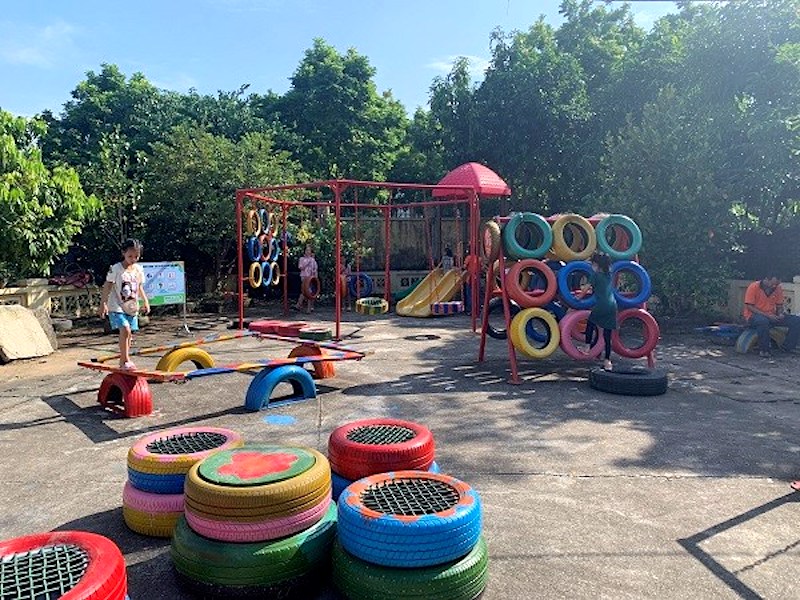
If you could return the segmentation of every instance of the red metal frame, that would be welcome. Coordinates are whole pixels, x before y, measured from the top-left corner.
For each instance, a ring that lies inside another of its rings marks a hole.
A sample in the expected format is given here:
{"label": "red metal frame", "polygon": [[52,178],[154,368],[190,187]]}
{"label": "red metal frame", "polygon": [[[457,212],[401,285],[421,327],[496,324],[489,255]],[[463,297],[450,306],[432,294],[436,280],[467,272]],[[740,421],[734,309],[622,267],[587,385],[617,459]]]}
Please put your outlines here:
{"label": "red metal frame", "polygon": [[[392,208],[403,208],[467,204],[469,239],[467,254],[479,255],[478,238],[480,216],[477,191],[471,186],[412,184],[339,179],[333,180],[236,190],[236,214],[238,249],[238,329],[244,328],[244,302],[243,211],[247,200],[255,207],[260,203],[281,208],[283,219],[283,231],[286,231],[288,212],[295,207],[334,206],[336,220],[336,237],[335,310],[336,324],[335,339],[341,339],[341,292],[337,279],[342,270],[341,211],[342,207],[360,209],[369,208],[383,211],[385,232],[385,286],[384,297],[388,302],[391,295],[391,278],[390,262],[391,242],[390,237]],[[355,202],[342,202],[342,194],[350,187],[386,189],[390,192],[388,202],[381,204],[360,204],[356,195]],[[452,193],[442,199],[400,204],[392,204],[392,191],[407,190],[447,191]],[[310,201],[284,200],[271,196],[276,193],[300,190],[317,190],[328,187],[333,193],[333,201]],[[474,333],[477,327],[478,293],[479,273],[473,272],[469,274],[471,290],[471,325]],[[283,245],[283,276],[284,314],[288,314],[288,291],[286,239],[284,234]]]}

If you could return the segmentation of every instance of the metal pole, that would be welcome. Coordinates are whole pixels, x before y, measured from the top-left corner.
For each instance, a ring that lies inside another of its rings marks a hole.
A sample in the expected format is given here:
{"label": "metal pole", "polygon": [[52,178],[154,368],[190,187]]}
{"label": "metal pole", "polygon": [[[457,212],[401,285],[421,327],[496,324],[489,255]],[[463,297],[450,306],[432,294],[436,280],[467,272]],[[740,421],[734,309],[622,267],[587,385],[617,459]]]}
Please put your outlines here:
{"label": "metal pole", "polygon": [[341,195],[339,183],[332,183],[334,193],[336,222],[335,225],[335,246],[336,258],[335,275],[334,279],[335,283],[335,311],[336,323],[335,340],[341,340],[341,293],[339,281],[340,275],[342,271],[341,262]]}
{"label": "metal pole", "polygon": [[288,206],[283,204],[282,211],[282,233],[283,263],[282,275],[283,277],[283,306],[284,316],[288,316],[289,312],[288,291],[288,237],[287,220]]}
{"label": "metal pole", "polygon": [[384,299],[388,302],[390,302],[391,294],[390,259],[391,213],[391,190],[390,192],[389,205],[384,208],[385,242],[385,282]]}
{"label": "metal pole", "polygon": [[238,328],[243,330],[244,316],[244,300],[243,296],[244,292],[243,244],[242,220],[243,214],[243,193],[237,190],[236,195],[236,218],[237,228],[238,250],[238,305]]}

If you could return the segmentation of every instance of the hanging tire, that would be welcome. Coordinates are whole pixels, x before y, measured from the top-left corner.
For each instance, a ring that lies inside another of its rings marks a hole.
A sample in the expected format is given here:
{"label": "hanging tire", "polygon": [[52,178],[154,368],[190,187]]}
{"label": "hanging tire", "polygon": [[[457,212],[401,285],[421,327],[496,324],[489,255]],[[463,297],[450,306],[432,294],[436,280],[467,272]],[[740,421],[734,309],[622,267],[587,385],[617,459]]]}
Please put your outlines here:
{"label": "hanging tire", "polygon": [[[523,310],[515,316],[511,323],[511,339],[515,348],[524,355],[530,358],[539,359],[548,357],[558,348],[560,341],[560,333],[558,323],[551,313],[541,308],[530,308]],[[529,322],[535,319],[539,319],[548,327],[549,339],[540,347],[534,346],[530,341],[528,335]]]}
{"label": "hanging tire", "polygon": [[[290,358],[295,358],[311,356],[324,356],[328,353],[325,349],[313,344],[304,343],[294,348],[287,357]],[[313,377],[316,379],[325,379],[335,377],[335,366],[334,361],[318,361],[320,362],[307,363],[313,366]]]}
{"label": "hanging tire", "polygon": [[281,276],[280,263],[276,261],[271,263],[271,272],[272,274],[270,283],[274,286],[278,285],[280,281]]}
{"label": "hanging tire", "polygon": [[248,279],[251,288],[256,289],[262,285],[263,279],[263,272],[261,264],[258,262],[254,262],[250,263]]}
{"label": "hanging tire", "polygon": [[[338,501],[339,514],[338,535],[342,546],[349,553],[365,561],[385,566],[415,568],[442,564],[465,556],[476,545],[480,536],[482,519],[480,498],[475,490],[465,483],[447,475],[418,471],[399,471],[379,474],[360,479],[344,490]],[[414,507],[410,515],[408,509]]]}
{"label": "hanging tire", "polygon": [[255,236],[250,236],[246,241],[247,256],[251,262],[257,262],[261,260],[262,246],[260,240]]}
{"label": "hanging tire", "polygon": [[175,349],[162,356],[156,367],[157,371],[173,372],[178,371],[178,367],[185,363],[190,362],[194,365],[196,369],[205,369],[214,367],[215,362],[209,353],[197,347],[189,347]]}
{"label": "hanging tire", "polygon": [[632,261],[624,260],[613,263],[610,272],[612,282],[617,280],[617,276],[621,273],[630,273],[637,281],[637,293],[633,296],[628,296],[622,293],[615,284],[613,288],[613,293],[618,305],[620,309],[640,307],[651,295],[651,280],[646,270],[639,264]]}
{"label": "hanging tire", "polygon": [[590,371],[589,378],[590,385],[593,389],[619,395],[644,396],[651,396],[665,394],[668,387],[667,375],[664,371],[646,368],[642,366],[619,366],[615,365],[612,371],[606,371],[600,368],[595,368]]}
{"label": "hanging tire", "polygon": [[[641,358],[646,356],[652,352],[658,343],[660,332],[658,324],[649,312],[643,309],[635,308],[631,308],[619,312],[617,317],[618,329],[612,332],[612,347],[613,351],[621,356],[628,358]],[[644,334],[644,340],[642,346],[635,348],[629,348],[624,345],[620,337],[620,330],[624,322],[631,319],[641,321],[643,326]]]}
{"label": "hanging tire", "polygon": [[148,382],[145,378],[116,372],[112,372],[104,378],[98,392],[98,403],[105,408],[128,417],[135,417],[148,415],[152,413],[152,397]]}
{"label": "hanging tire", "polygon": [[[540,215],[529,212],[515,213],[503,228],[502,237],[506,256],[515,259],[539,259],[545,256],[553,244],[553,232],[549,223]],[[532,248],[526,247],[520,244],[517,238],[517,230],[524,225],[532,225],[539,234],[538,244]]]}
{"label": "hanging tire", "polygon": [[367,297],[371,295],[374,287],[372,278],[365,273],[359,272],[351,275],[348,279],[348,289],[350,297],[353,298],[358,299]]}
{"label": "hanging tire", "polygon": [[[553,300],[557,291],[557,286],[555,274],[544,262],[533,259],[523,259],[513,265],[505,279],[508,296],[516,302],[520,307],[527,308],[541,307]],[[521,274],[529,268],[538,271],[544,277],[546,284],[544,291],[538,294],[527,291],[521,283]]]}
{"label": "hanging tire", "polygon": [[481,257],[485,264],[493,264],[499,257],[502,250],[501,231],[500,225],[494,219],[486,222],[482,225],[481,236]]}
{"label": "hanging tire", "polygon": [[204,426],[191,426],[166,429],[145,436],[136,441],[127,453],[127,464],[129,468],[141,473],[186,475],[191,467],[216,452],[241,447],[244,442],[242,435],[229,429]]}
{"label": "hanging tire", "polygon": [[265,260],[261,262],[261,267],[263,275],[262,282],[262,287],[267,288],[271,285],[274,274],[274,266],[278,263],[270,263]]}
{"label": "hanging tire", "polygon": [[[504,312],[503,301],[501,297],[495,297],[490,299],[487,310],[489,315],[498,312],[502,315]],[[487,327],[487,334],[494,339],[503,340],[507,339],[507,332],[505,328],[500,329],[493,326],[489,320]],[[515,315],[519,313],[521,309],[517,303],[509,300],[510,310],[510,316],[512,320]]]}
{"label": "hanging tire", "polygon": [[[587,219],[577,214],[566,214],[558,217],[552,225],[553,241],[552,249],[556,258],[567,262],[579,260],[585,260],[592,256],[596,249],[597,241],[596,235],[594,229]],[[575,249],[569,244],[565,238],[566,229],[569,225],[577,228],[585,235],[586,243],[582,249]]]}
{"label": "hanging tire", "polygon": [[[605,217],[598,223],[595,229],[597,241],[597,246],[600,251],[606,254],[614,260],[629,260],[634,258],[641,248],[642,242],[642,234],[637,224],[630,218],[624,215],[618,214],[613,214]],[[620,228],[624,233],[624,238],[628,242],[628,246],[624,248],[620,248],[618,243],[609,243],[607,236],[609,228]]]}
{"label": "hanging tire", "polygon": [[429,429],[423,425],[404,420],[387,418],[374,418],[351,422],[336,428],[331,432],[328,442],[328,458],[332,469],[343,477],[353,480],[380,472],[393,470],[428,469],[434,459],[435,447],[433,436]]}
{"label": "hanging tire", "polygon": [[582,296],[576,293],[573,287],[571,280],[574,274],[579,273],[585,274],[588,280],[594,272],[590,263],[585,261],[575,261],[568,264],[559,270],[557,274],[557,283],[559,295],[568,306],[576,310],[585,310],[590,309],[595,305],[597,300],[593,294]]}
{"label": "hanging tire", "polygon": [[560,334],[560,347],[567,355],[576,360],[593,360],[600,356],[603,352],[605,347],[605,343],[602,336],[598,335],[598,340],[596,344],[588,349],[588,351],[576,345],[576,341],[580,340],[580,337],[575,335],[575,329],[581,322],[587,319],[591,311],[574,311],[569,313],[559,322]]}
{"label": "hanging tire", "polygon": [[316,275],[312,277],[303,279],[302,284],[302,292],[303,296],[310,300],[314,300],[319,297],[321,292],[320,281]]}
{"label": "hanging tire", "polygon": [[257,210],[247,210],[245,218],[245,231],[248,236],[257,236],[261,230],[261,221],[259,213]]}
{"label": "hanging tire", "polygon": [[60,531],[25,536],[0,542],[0,562],[3,568],[3,597],[18,599],[52,597],[48,594],[42,596],[43,590],[61,591],[57,597],[67,599],[122,600],[126,597],[127,585],[125,561],[120,549],[110,539],[97,534],[79,531]]}
{"label": "hanging tire", "polygon": [[488,577],[488,552],[485,540],[481,537],[478,542],[465,556],[451,562],[427,568],[403,569],[384,567],[361,560],[348,553],[338,541],[333,544],[333,581],[336,588],[346,597],[355,600],[364,600],[378,598],[391,598],[401,600],[472,600],[478,597],[485,588]]}

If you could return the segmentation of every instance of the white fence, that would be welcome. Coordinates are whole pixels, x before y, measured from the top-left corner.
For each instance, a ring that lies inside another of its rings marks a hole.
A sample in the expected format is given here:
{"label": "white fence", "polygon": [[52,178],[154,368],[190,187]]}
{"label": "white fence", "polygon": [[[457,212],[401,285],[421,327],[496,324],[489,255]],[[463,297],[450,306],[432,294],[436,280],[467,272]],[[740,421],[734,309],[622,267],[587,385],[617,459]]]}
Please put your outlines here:
{"label": "white fence", "polygon": [[28,279],[17,283],[16,287],[0,288],[0,305],[19,305],[29,308],[45,308],[53,317],[74,318],[87,317],[97,313],[99,307],[101,295],[101,288],[94,285],[89,285],[83,288],[68,285],[64,286],[48,285],[47,279]]}

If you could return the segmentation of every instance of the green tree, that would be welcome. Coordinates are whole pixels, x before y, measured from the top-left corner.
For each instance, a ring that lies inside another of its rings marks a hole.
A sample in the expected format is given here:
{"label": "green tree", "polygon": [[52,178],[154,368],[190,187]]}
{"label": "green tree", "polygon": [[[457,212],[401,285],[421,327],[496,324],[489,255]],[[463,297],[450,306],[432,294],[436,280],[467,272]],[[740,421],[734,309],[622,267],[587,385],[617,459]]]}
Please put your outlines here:
{"label": "green tree", "polygon": [[28,120],[0,110],[0,267],[13,277],[47,275],[54,258],[67,251],[74,236],[80,232],[87,220],[94,216],[100,207],[95,196],[87,196],[81,187],[77,173],[72,169],[60,166],[49,169],[43,164],[39,141],[46,133],[46,125],[40,120]]}

